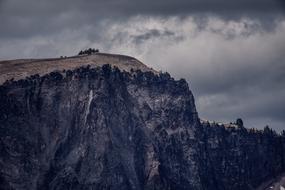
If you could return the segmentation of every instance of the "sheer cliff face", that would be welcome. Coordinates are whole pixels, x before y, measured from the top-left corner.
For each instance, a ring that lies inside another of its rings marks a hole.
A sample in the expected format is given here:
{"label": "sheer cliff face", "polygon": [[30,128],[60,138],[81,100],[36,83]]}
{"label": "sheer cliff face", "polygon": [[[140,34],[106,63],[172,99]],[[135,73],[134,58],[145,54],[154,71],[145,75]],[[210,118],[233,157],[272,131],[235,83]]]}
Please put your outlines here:
{"label": "sheer cliff face", "polygon": [[29,79],[2,86],[0,91],[1,121],[0,129],[1,145],[1,157],[0,164],[2,186],[18,189],[137,189],[179,189],[200,188],[197,160],[197,145],[195,141],[194,133],[199,124],[192,94],[184,80],[175,81],[166,74],[158,76],[151,73],[135,72],[131,73],[121,72],[117,69],[111,69],[108,65],[98,69],[83,68],[62,74],[58,73],[52,73],[41,78],[36,76]]}
{"label": "sheer cliff face", "polygon": [[159,190],[170,189],[176,190],[197,189],[249,189],[258,185],[264,180],[268,179],[284,171],[284,142],[284,138],[274,135],[266,135],[262,133],[252,133],[242,130],[229,131],[222,127],[217,127],[201,125],[195,108],[194,99],[185,80],[176,81],[167,74],[155,74],[150,71],[146,72],[134,71],[123,72],[116,68],[106,65],[97,68],[83,67],[71,71],[61,72],[55,72],[42,76],[35,75],[23,80],[7,82],[0,87],[0,189],[114,189],[155,189]]}

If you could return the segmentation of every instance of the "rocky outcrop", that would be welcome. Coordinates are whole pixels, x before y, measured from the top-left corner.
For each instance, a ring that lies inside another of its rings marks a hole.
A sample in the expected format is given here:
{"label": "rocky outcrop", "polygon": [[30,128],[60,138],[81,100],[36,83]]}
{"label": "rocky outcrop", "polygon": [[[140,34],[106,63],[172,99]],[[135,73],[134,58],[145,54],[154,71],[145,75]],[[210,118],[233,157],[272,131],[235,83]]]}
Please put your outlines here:
{"label": "rocky outcrop", "polygon": [[200,188],[196,156],[197,145],[194,138],[194,133],[199,124],[198,116],[195,109],[193,97],[184,80],[175,81],[166,74],[156,75],[150,72],[146,73],[138,72],[131,73],[122,72],[107,65],[97,69],[82,68],[62,74],[57,72],[41,77],[35,76],[2,86],[0,91],[1,115],[0,135],[1,139],[1,174],[3,183],[8,183],[12,188],[19,189],[143,189],[161,189],[174,188],[179,189]]}
{"label": "rocky outcrop", "polygon": [[236,129],[232,130],[224,127],[201,124],[195,107],[194,98],[185,80],[174,80],[168,73],[160,74],[145,70],[144,72],[132,68],[127,71],[108,65],[96,67],[85,66],[76,69],[40,75],[35,75],[15,81],[11,80],[0,86],[0,189],[102,189],[121,190],[134,189],[142,190],[153,189],[159,190],[216,189],[253,189],[263,181],[284,171],[284,137],[274,133],[252,132],[242,129]]}

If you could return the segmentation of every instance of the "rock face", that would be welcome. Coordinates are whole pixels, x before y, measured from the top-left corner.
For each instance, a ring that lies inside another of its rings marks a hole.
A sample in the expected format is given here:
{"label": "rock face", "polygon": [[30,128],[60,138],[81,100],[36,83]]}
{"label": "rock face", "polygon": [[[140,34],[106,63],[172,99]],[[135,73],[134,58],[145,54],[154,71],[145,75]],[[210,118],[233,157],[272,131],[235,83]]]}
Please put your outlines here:
{"label": "rock face", "polygon": [[265,180],[272,178],[284,171],[285,143],[284,137],[270,132],[263,132],[249,131],[245,129],[234,129],[213,125],[201,124],[196,111],[193,96],[185,80],[176,81],[167,74],[158,74],[151,71],[133,71],[133,69],[126,71],[107,65],[96,67],[86,66],[63,72],[52,72],[43,76],[35,75],[16,81],[10,81],[0,86],[0,189],[30,190],[39,189],[52,189],[56,190],[65,189],[127,190],[131,189],[142,190],[152,189],[159,190],[186,190],[190,189],[199,190],[254,189]]}

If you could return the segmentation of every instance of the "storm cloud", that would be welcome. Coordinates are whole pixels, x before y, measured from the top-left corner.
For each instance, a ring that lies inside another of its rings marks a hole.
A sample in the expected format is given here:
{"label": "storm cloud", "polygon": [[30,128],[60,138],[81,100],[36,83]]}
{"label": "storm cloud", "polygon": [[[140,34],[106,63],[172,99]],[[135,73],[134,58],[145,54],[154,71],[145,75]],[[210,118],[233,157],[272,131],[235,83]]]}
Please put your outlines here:
{"label": "storm cloud", "polygon": [[55,1],[41,0],[0,0],[0,59],[7,59],[37,57],[51,57],[76,54],[79,50],[90,47],[98,48],[102,51],[114,53],[127,54],[138,58],[149,66],[158,70],[167,71],[176,78],[186,78],[196,98],[196,104],[201,118],[226,122],[234,121],[237,117],[242,117],[246,126],[261,128],[268,125],[278,130],[285,129],[285,11],[285,2],[281,0],[182,0],[174,1],[168,0],[146,1],[124,0],[95,0],[59,0]]}

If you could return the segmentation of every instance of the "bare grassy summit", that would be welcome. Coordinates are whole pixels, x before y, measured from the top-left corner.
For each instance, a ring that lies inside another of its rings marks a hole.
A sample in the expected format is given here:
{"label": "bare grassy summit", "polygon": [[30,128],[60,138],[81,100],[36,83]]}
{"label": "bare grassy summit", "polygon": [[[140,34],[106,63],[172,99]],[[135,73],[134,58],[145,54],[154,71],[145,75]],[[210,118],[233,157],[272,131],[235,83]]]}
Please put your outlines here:
{"label": "bare grassy summit", "polygon": [[121,71],[126,70],[124,71],[129,71],[132,69],[136,70],[156,72],[152,69],[148,67],[138,60],[132,57],[123,55],[113,54],[99,53],[89,55],[83,55],[64,58],[57,58],[35,59],[24,59],[10,60],[0,61],[0,85],[6,81],[12,79],[17,80],[25,78],[25,77],[37,74],[42,75],[49,73],[53,71],[72,70],[79,67],[84,66],[90,65],[92,67],[99,67],[105,64],[109,64],[114,67],[114,66],[118,67]]}

